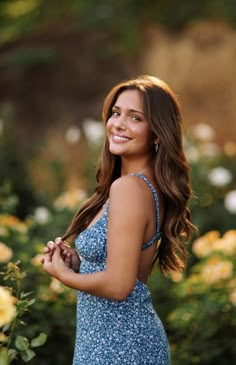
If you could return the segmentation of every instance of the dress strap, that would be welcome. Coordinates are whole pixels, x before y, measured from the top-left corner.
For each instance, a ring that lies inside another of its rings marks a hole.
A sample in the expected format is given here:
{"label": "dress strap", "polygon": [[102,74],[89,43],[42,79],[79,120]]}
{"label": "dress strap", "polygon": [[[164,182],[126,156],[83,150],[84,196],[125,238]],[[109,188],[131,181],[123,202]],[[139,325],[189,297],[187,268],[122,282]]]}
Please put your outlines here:
{"label": "dress strap", "polygon": [[160,214],[159,201],[158,194],[156,190],[152,184],[147,177],[140,173],[132,173],[134,174],[130,174],[130,175],[139,177],[143,179],[150,188],[153,194],[155,203],[156,211],[156,233],[154,237],[149,241],[143,244],[141,250],[143,251],[150,247],[151,246],[158,240],[161,238],[160,225]]}

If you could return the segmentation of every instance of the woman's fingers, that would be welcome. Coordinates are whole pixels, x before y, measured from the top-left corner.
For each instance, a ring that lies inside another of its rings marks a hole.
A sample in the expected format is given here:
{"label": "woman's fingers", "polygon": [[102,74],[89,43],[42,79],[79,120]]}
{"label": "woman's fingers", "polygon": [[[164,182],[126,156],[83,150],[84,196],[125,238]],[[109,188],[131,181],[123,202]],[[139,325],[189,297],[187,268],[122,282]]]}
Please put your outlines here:
{"label": "woman's fingers", "polygon": [[60,245],[63,243],[63,239],[62,241],[61,237],[57,237],[55,240],[55,244],[59,246]]}
{"label": "woman's fingers", "polygon": [[68,252],[65,257],[64,260],[64,261],[66,265],[66,266],[70,268],[71,266],[71,256],[69,252]]}
{"label": "woman's fingers", "polygon": [[70,249],[71,247],[68,243],[67,241],[61,239],[61,237],[57,237],[55,240],[56,245],[65,247]]}
{"label": "woman's fingers", "polygon": [[52,262],[52,254],[51,256],[48,252],[47,254],[45,254],[43,258],[43,262],[44,266],[47,265],[47,264]]}
{"label": "woman's fingers", "polygon": [[[54,241],[51,240],[47,242],[47,244],[43,251],[45,255],[49,255],[51,260],[57,250],[58,255],[60,252],[60,256],[66,264],[66,265],[70,267],[72,262],[72,256],[74,256],[74,252],[72,252],[73,250],[69,244],[65,241],[62,240],[61,237],[56,237]],[[44,262],[41,263],[45,263],[45,259],[44,257]]]}
{"label": "woman's fingers", "polygon": [[52,241],[48,241],[47,243],[47,247],[51,250],[55,248],[55,242]]}
{"label": "woman's fingers", "polygon": [[55,257],[56,260],[61,259],[61,251],[59,247],[57,246],[56,246],[54,251],[52,259],[54,259]]}
{"label": "woman's fingers", "polygon": [[64,261],[66,257],[69,252],[70,251],[65,250],[61,250],[61,256],[63,259]]}

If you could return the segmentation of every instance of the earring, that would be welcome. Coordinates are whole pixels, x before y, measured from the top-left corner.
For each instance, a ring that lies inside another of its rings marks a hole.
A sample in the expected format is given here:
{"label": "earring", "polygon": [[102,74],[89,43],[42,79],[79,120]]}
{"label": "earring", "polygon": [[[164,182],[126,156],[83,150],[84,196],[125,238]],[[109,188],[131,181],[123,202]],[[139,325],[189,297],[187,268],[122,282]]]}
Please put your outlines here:
{"label": "earring", "polygon": [[157,142],[155,145],[155,152],[157,153],[158,152],[159,144]]}

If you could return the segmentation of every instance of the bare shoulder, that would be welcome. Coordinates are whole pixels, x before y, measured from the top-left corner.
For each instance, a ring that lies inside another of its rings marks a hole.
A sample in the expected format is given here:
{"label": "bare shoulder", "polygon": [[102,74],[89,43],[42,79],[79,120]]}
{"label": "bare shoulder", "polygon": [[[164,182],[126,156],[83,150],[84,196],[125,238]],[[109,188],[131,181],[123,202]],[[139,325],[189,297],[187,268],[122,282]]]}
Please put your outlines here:
{"label": "bare shoulder", "polygon": [[116,212],[118,210],[123,211],[126,216],[130,214],[135,215],[144,215],[147,213],[148,207],[149,193],[150,195],[149,189],[144,189],[143,181],[139,178],[135,176],[126,175],[126,176],[121,177],[114,181],[111,186],[110,191],[109,199],[111,208],[115,208]]}
{"label": "bare shoulder", "polygon": [[128,175],[119,178],[112,183],[110,190],[110,196],[113,197],[117,197],[122,198],[122,200],[126,198],[130,199],[134,198],[139,199],[145,198],[145,193],[143,189],[143,184],[141,179],[134,176]]}
{"label": "bare shoulder", "polygon": [[139,180],[132,176],[126,175],[119,178],[112,183],[109,196],[109,223],[108,227],[109,232],[118,232],[124,234],[128,237],[132,236],[134,242],[137,242],[137,247],[139,247],[143,241],[143,236],[148,220],[148,210],[145,197],[146,197],[146,193],[144,192]]}

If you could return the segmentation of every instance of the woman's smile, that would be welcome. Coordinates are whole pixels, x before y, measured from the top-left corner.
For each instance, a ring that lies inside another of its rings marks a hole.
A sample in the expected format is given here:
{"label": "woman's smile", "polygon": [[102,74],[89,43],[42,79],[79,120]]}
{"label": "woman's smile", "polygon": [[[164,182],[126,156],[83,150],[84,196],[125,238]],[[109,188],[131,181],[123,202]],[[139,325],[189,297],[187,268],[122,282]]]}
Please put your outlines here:
{"label": "woman's smile", "polygon": [[114,133],[111,136],[113,141],[116,143],[124,143],[131,140],[132,139],[128,137],[123,135],[119,135]]}

